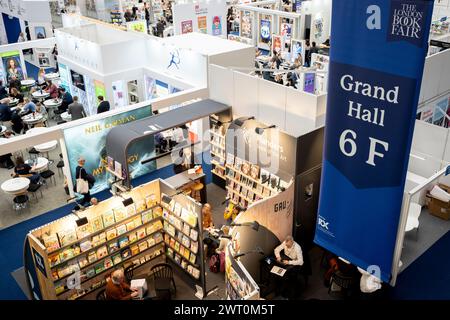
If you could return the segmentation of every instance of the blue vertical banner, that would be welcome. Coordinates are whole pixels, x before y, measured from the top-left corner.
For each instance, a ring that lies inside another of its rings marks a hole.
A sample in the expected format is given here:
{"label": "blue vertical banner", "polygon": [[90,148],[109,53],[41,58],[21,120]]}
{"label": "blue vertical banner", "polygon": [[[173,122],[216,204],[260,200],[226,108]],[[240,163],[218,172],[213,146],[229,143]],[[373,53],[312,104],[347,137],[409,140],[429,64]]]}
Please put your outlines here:
{"label": "blue vertical banner", "polygon": [[315,239],[316,243],[365,270],[372,265],[379,267],[382,281],[390,281],[407,168],[425,59],[428,48],[428,39],[434,0],[347,0],[333,2],[329,78],[322,179]]}

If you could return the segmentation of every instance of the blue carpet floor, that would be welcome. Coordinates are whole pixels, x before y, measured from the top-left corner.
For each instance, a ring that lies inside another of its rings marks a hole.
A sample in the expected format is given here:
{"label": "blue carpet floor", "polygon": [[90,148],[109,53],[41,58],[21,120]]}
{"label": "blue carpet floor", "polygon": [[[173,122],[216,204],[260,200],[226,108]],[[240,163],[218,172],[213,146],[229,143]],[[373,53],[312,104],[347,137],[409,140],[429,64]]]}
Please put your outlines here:
{"label": "blue carpet floor", "polygon": [[[53,210],[39,216],[10,227],[0,231],[0,300],[25,300],[26,297],[10,273],[23,266],[23,246],[26,235],[29,231],[50,222],[60,218],[68,214],[74,206],[74,204],[69,204]],[[136,186],[159,178],[164,179],[174,175],[173,166],[170,165],[133,180],[131,185]],[[203,168],[206,175],[206,180],[207,184],[211,183],[211,166],[204,163]],[[108,189],[95,195],[100,201],[109,198],[111,195]]]}
{"label": "blue carpet floor", "polygon": [[447,233],[404,271],[398,277],[396,286],[388,291],[390,299],[414,300],[450,300],[450,232]]}

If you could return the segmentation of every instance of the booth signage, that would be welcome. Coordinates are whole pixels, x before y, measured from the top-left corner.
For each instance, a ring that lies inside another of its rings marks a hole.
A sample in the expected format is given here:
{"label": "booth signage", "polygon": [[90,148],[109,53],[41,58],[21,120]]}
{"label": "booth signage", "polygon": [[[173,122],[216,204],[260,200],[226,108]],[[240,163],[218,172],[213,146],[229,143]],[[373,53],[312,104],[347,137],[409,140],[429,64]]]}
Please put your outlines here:
{"label": "booth signage", "polygon": [[315,240],[318,244],[364,269],[371,265],[380,266],[382,280],[388,282],[390,278],[406,175],[425,58],[427,53],[428,36],[434,0],[348,0],[333,2],[332,32],[333,48],[331,52],[322,180]]}
{"label": "booth signage", "polygon": [[46,270],[45,266],[44,259],[41,254],[37,252],[34,248],[32,248],[33,256],[34,256],[35,264],[37,267],[42,273],[46,278],[47,276]]}

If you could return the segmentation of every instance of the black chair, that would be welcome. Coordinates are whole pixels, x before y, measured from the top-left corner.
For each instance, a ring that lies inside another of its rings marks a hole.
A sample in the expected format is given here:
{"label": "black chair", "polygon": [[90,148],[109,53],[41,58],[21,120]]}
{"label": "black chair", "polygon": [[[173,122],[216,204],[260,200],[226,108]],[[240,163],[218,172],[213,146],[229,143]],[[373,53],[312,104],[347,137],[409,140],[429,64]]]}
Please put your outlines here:
{"label": "black chair", "polygon": [[40,184],[34,184],[32,183],[28,186],[30,187],[26,190],[29,192],[33,195],[37,202],[38,202],[38,198],[36,194],[37,191],[40,191],[41,197],[42,199],[43,197],[42,190],[40,190],[41,186]]}
{"label": "black chair", "polygon": [[27,152],[29,153],[31,158],[37,158],[39,156],[40,152],[38,151],[33,147],[34,148],[32,148]]}
{"label": "black chair", "polygon": [[132,264],[124,269],[124,274],[126,279],[128,283],[131,283],[131,281],[133,278],[135,266],[136,265]]}
{"label": "black chair", "polygon": [[154,281],[154,285],[157,297],[161,299],[161,296],[165,296],[169,299],[171,298],[170,293],[173,288],[174,294],[176,294],[176,287],[173,275],[173,269],[169,264],[165,263],[160,263],[152,267],[150,271],[151,277]]}
{"label": "black chair", "polygon": [[48,170],[41,172],[40,174],[43,179],[45,179],[47,188],[48,186],[47,180],[50,179],[51,181],[52,177],[55,185],[56,185],[56,180],[54,176],[56,174],[53,171],[48,169]]}
{"label": "black chair", "polygon": [[106,289],[103,289],[97,293],[96,300],[102,301],[103,300],[107,300],[106,295]]}
{"label": "black chair", "polygon": [[27,208],[27,204],[29,200],[29,197],[26,195],[19,195],[15,197],[14,198],[13,200],[14,204],[14,208],[15,210],[19,210]]}
{"label": "black chair", "polygon": [[[332,274],[330,284],[328,291],[328,294],[345,298],[346,298],[353,293],[352,292],[355,286],[356,278],[352,276],[348,276],[339,271],[336,272]],[[334,285],[336,285],[341,289],[339,290],[333,291],[332,288],[333,290]]]}

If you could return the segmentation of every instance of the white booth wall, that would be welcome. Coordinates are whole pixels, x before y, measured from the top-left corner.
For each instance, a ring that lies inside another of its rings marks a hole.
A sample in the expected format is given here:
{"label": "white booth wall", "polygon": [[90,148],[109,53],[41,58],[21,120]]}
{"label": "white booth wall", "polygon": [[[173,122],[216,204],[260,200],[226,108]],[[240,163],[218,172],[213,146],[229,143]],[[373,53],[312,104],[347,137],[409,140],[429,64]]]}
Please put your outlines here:
{"label": "white booth wall", "polygon": [[[315,41],[317,44],[321,44],[330,37],[331,29],[331,18],[332,0],[311,0],[302,2],[302,15],[311,15],[311,23],[310,30],[311,28],[310,38],[311,42]],[[319,31],[317,27],[321,23],[322,28],[322,32],[317,32]]]}
{"label": "white booth wall", "polygon": [[215,65],[210,65],[209,70],[209,94],[211,99],[233,106],[233,116],[236,117],[253,115],[260,121],[269,125],[273,124],[290,135],[295,136],[299,136],[323,125],[324,124],[326,107],[326,95],[317,95],[306,93],[296,89],[265,80],[261,78]]}
{"label": "white booth wall", "polygon": [[[220,37],[226,38],[227,32],[227,5],[225,0],[209,0],[207,1],[202,1],[192,2],[190,1],[174,3],[172,5],[173,16],[174,34],[179,35],[183,34],[183,27],[191,26],[193,32],[201,32]],[[217,16],[220,20],[220,25],[215,27],[213,24],[213,19],[217,19]],[[201,20],[204,27],[199,26]]]}

